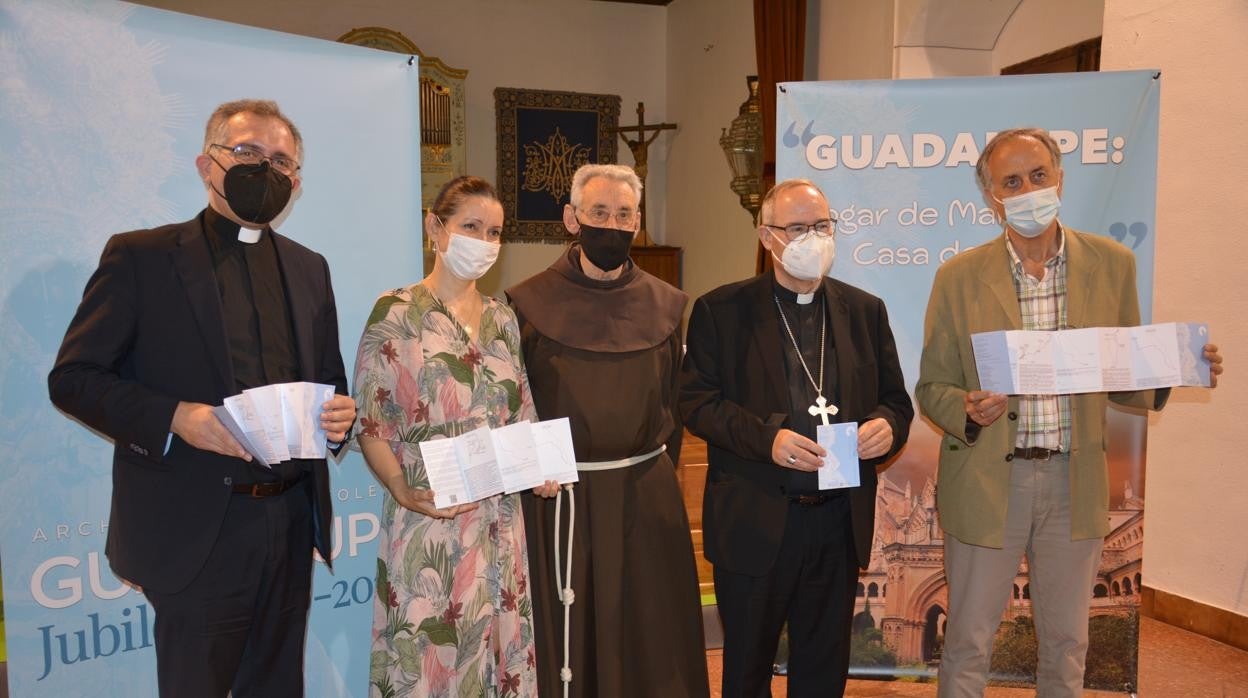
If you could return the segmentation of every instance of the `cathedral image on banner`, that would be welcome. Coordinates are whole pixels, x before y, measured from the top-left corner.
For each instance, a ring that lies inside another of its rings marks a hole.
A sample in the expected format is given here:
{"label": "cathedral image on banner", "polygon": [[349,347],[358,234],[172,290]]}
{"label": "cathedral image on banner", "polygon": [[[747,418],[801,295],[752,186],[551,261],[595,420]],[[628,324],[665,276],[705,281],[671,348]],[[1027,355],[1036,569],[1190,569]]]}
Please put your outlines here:
{"label": "cathedral image on banner", "polygon": [[[914,429],[911,444],[892,467],[880,474],[872,555],[869,567],[860,573],[855,609],[852,672],[857,675],[934,677],[942,651],[948,604],[943,555],[944,543],[936,508],[935,461],[923,465],[929,435],[925,429]],[[1110,413],[1110,533],[1106,538],[1096,579],[1088,592],[1091,597],[1089,644],[1085,677],[1085,688],[1120,691],[1135,685],[1145,502],[1133,483],[1143,482],[1143,462],[1133,444],[1143,441],[1145,422],[1140,416]],[[992,681],[1003,684],[1035,685],[1036,649],[1027,561],[1022,559],[993,649]]]}

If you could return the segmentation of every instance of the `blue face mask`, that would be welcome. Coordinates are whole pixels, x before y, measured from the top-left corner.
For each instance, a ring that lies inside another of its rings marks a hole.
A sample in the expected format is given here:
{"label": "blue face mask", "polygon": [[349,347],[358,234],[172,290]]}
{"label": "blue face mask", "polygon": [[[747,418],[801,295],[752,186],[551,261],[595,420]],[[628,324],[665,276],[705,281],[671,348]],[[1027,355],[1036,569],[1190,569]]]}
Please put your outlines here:
{"label": "blue face mask", "polygon": [[1057,187],[1048,187],[998,201],[1004,206],[1006,224],[1024,238],[1034,238],[1043,233],[1056,218],[1061,205]]}

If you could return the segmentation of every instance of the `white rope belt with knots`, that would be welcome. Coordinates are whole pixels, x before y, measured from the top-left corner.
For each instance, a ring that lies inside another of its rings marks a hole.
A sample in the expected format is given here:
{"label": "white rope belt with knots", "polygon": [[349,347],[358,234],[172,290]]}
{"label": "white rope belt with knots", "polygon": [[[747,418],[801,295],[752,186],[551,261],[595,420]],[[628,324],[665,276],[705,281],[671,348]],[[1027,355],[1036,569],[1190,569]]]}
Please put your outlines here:
{"label": "white rope belt with knots", "polygon": [[[571,583],[572,559],[575,513],[574,483],[567,483],[556,493],[555,512],[555,526],[554,539],[556,584],[564,607],[563,620],[563,665],[560,672],[560,678],[563,684],[563,697],[568,698],[572,676],[570,664],[570,609],[575,599],[574,593]],[[577,471],[600,471],[618,469],[632,466],[652,459],[665,451],[667,446],[663,445],[648,453],[617,460],[593,462],[577,462]],[[567,587],[563,586],[564,572],[561,568],[560,543],[562,497],[565,489],[568,495],[569,505],[569,516],[566,559],[566,571]]]}

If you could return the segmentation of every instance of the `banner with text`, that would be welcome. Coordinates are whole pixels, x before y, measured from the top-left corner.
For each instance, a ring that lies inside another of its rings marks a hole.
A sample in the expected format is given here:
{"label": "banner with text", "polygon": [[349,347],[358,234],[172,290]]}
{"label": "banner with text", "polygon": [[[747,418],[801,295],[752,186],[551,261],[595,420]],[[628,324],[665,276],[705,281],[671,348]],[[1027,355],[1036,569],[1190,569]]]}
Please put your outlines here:
{"label": "banner with text", "polygon": [[[193,164],[203,145],[205,121],[219,103],[240,98],[275,99],[298,126],[306,142],[301,190],[279,230],[328,258],[335,287],[344,360],[350,373],[360,331],[378,293],[421,278],[418,70],[406,56],[225,23],[108,0],[72,2],[0,0],[0,158],[5,164],[0,179],[0,346],[0,548],[11,696],[156,696],[152,610],[141,593],[113,576],[103,553],[110,505],[112,443],[53,409],[45,382],[63,335],[109,234],[189,219],[206,206],[205,190]],[[308,696],[367,696],[372,603],[381,490],[356,452],[330,465],[334,503],[334,573],[317,563],[306,651]]]}
{"label": "banner with text", "polygon": [[[1000,235],[1003,226],[978,191],[973,170],[981,149],[995,132],[1023,125],[1047,129],[1061,146],[1064,181],[1060,221],[1073,228],[1113,237],[1136,253],[1142,320],[1151,316],[1159,96],[1159,78],[1154,71],[1008,77],[781,84],[777,96],[777,178],[809,177],[823,189],[837,218],[837,259],[831,275],[885,299],[911,395],[918,375],[926,305],[936,268],[953,255]],[[880,478],[873,558],[859,585],[851,672],[879,676],[934,675],[942,644],[947,605],[941,533],[934,519],[939,434],[925,421],[916,418],[906,450]],[[1143,517],[1144,418],[1110,409],[1111,527],[1097,581],[1089,590],[1093,630],[1086,679],[1090,687],[1122,691],[1134,686]],[[1020,569],[994,652],[992,670],[998,680],[1022,684],[1035,682],[1035,660],[1029,583],[1025,569]]]}

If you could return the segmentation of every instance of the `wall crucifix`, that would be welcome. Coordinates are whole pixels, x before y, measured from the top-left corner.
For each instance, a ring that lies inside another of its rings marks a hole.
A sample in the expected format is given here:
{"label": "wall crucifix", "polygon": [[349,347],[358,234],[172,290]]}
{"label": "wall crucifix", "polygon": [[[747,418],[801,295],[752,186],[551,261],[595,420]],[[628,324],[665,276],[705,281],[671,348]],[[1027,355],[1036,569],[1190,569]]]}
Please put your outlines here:
{"label": "wall crucifix", "polygon": [[[619,133],[621,137],[628,146],[634,157],[634,169],[643,185],[639,214],[641,221],[641,225],[639,245],[646,247],[653,245],[646,230],[646,196],[645,185],[647,174],[647,155],[648,147],[658,136],[663,130],[673,130],[678,127],[674,123],[646,124],[644,120],[644,102],[639,102],[637,108],[638,124],[631,126],[623,126],[607,130]],[[638,134],[636,140],[630,139],[628,135],[634,132]],[[647,131],[652,133],[647,137]]]}

